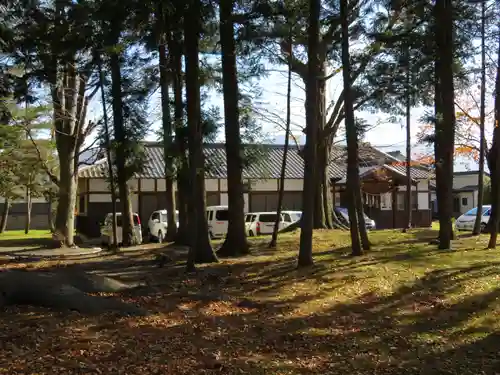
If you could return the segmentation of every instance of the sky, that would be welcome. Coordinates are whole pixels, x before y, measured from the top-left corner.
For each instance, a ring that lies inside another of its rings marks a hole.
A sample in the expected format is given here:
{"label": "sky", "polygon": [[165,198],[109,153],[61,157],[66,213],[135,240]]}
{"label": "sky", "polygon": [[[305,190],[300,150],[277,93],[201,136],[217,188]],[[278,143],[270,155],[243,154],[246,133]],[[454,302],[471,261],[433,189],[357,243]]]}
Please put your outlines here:
{"label": "sky", "polygon": [[[257,83],[262,90],[262,95],[259,99],[256,117],[262,127],[266,143],[284,144],[284,127],[286,116],[286,98],[287,86],[286,67],[273,67],[272,71]],[[366,133],[364,141],[385,152],[398,150],[406,155],[406,135],[405,118],[396,123],[388,123],[389,114],[358,111],[355,116],[365,119],[372,128]],[[293,135],[301,144],[306,140],[302,132],[305,122],[304,98],[305,94],[302,81],[297,75],[292,76],[291,130]],[[418,144],[416,136],[421,125],[420,119],[425,112],[425,108],[413,108],[411,119],[412,149],[413,158],[430,153],[423,145]],[[146,140],[157,140],[153,132],[160,127],[161,111],[159,92],[152,96],[150,104],[150,120],[152,124],[152,129]],[[327,103],[337,99],[342,84],[341,73],[327,81]],[[477,164],[467,159],[456,160],[455,167],[456,171],[477,169]],[[218,106],[223,115],[223,97],[219,94],[213,91],[208,104]],[[89,118],[98,119],[102,114],[100,101],[94,101],[90,109]],[[219,133],[218,140],[224,142],[224,135]],[[344,142],[340,138],[338,142]]]}

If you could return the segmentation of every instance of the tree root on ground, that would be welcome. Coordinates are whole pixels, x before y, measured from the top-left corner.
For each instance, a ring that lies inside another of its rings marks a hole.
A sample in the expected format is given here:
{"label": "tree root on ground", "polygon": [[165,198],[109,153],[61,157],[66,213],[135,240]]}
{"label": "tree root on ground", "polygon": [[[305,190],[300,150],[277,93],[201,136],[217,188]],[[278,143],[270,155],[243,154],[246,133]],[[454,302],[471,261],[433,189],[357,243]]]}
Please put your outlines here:
{"label": "tree root on ground", "polygon": [[125,284],[117,280],[102,276],[89,274],[83,272],[67,271],[48,272],[17,270],[7,270],[0,273],[0,305],[31,305],[52,308],[58,310],[70,310],[77,311],[83,314],[96,315],[107,313],[115,313],[123,315],[146,316],[147,312],[133,305],[125,303],[114,297],[105,297],[90,295],[86,293],[116,293],[137,288],[144,285],[136,284]]}

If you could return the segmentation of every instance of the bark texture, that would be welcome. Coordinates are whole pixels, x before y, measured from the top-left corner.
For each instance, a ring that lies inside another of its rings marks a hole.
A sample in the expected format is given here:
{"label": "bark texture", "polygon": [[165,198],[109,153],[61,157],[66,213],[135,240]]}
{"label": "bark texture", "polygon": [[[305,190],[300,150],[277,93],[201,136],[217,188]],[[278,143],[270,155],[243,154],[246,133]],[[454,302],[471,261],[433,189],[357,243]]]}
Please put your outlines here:
{"label": "bark texture", "polygon": [[302,200],[303,204],[303,211],[301,219],[301,224],[300,245],[298,259],[298,267],[305,267],[313,264],[312,249],[312,238],[314,222],[315,198],[315,187],[317,155],[316,145],[318,134],[318,76],[320,64],[319,57],[319,33],[320,25],[319,20],[321,5],[320,0],[309,0],[308,54],[308,68],[306,90],[306,142],[304,152],[304,179],[303,196]]}
{"label": "bark texture", "polygon": [[135,244],[136,240],[134,234],[132,212],[132,207],[130,197],[130,190],[128,184],[128,177],[126,169],[126,155],[125,148],[128,146],[123,115],[123,97],[121,83],[121,65],[119,53],[116,50],[111,53],[110,59],[111,77],[111,92],[112,98],[113,120],[114,135],[117,146],[114,153],[118,189],[121,208],[122,226],[122,241],[124,246],[129,246]]}
{"label": "bark texture", "polygon": [[[289,149],[289,143],[291,119],[291,94],[292,72],[293,52],[291,48],[288,60],[287,94],[287,106],[285,130],[285,136],[283,156],[280,174],[280,178],[277,215],[273,230],[272,237],[269,246],[271,248],[276,248],[279,228],[279,225],[281,218],[282,207],[284,195],[284,187],[286,170],[288,149]],[[290,29],[289,40],[290,45],[292,45],[292,29]]]}
{"label": "bark texture", "polygon": [[162,34],[160,37],[163,39],[158,48],[159,53],[160,79],[162,111],[163,148],[165,167],[166,200],[167,220],[167,227],[166,240],[170,242],[175,240],[177,229],[175,217],[174,177],[175,173],[173,166],[172,150],[173,138],[173,133],[171,116],[170,111],[169,78],[169,65],[166,53],[166,38],[163,23],[163,13],[161,12],[159,18],[160,18]]}
{"label": "bark texture", "polygon": [[227,168],[228,192],[228,230],[226,238],[217,254],[221,256],[236,256],[249,253],[249,248],[245,231],[245,216],[242,175],[243,171],[242,149],[239,120],[238,100],[239,96],[236,59],[236,48],[234,36],[234,25],[232,19],[234,0],[220,0],[220,26],[223,74],[224,112],[225,126],[225,145]]}
{"label": "bark texture", "polygon": [[352,95],[351,80],[351,71],[349,45],[348,0],[340,0],[340,15],[342,35],[342,41],[341,48],[343,71],[344,98],[345,121],[347,145],[347,184],[349,200],[348,205],[349,224],[351,236],[352,252],[352,256],[359,256],[363,253],[360,241],[357,208],[359,200],[356,196],[360,189],[359,177],[358,154],[357,133],[355,121]]}
{"label": "bark texture", "polygon": [[7,225],[10,207],[11,203],[10,204],[10,200],[7,196],[4,201],[4,202],[1,221],[0,226],[0,233],[2,233],[6,231]]}
{"label": "bark texture", "polygon": [[497,237],[499,228],[500,218],[500,38],[499,36],[498,45],[498,57],[496,78],[495,85],[495,125],[493,133],[493,142],[488,157],[488,166],[491,173],[491,183],[492,205],[492,209],[490,219],[488,224],[490,232],[490,238],[488,248],[496,248]]}
{"label": "bark texture", "polygon": [[191,202],[193,210],[189,223],[189,228],[192,239],[187,269],[191,270],[195,263],[203,263],[218,262],[211,246],[208,231],[208,225],[206,215],[204,165],[203,145],[201,124],[200,89],[198,76],[199,70],[199,43],[201,24],[201,15],[200,2],[196,0],[191,0],[184,18],[186,80],[187,116],[188,128],[189,172],[191,188]]}
{"label": "bark texture", "polygon": [[436,57],[436,71],[437,75],[436,100],[436,138],[435,143],[436,165],[436,192],[438,204],[438,212],[440,225],[439,236],[439,249],[450,249],[453,236],[452,218],[453,198],[452,192],[453,176],[453,167],[455,124],[455,110],[453,72],[450,68],[453,64],[453,9],[452,0],[436,0],[435,5],[436,39],[437,52]]}
{"label": "bark texture", "polygon": [[473,231],[473,235],[480,235],[482,228],[482,217],[484,193],[484,177],[485,155],[485,144],[486,140],[485,135],[485,112],[486,90],[486,52],[485,41],[486,37],[485,32],[486,14],[486,3],[484,0],[481,5],[481,78],[480,101],[480,139],[479,162],[478,185],[478,203],[476,217]]}

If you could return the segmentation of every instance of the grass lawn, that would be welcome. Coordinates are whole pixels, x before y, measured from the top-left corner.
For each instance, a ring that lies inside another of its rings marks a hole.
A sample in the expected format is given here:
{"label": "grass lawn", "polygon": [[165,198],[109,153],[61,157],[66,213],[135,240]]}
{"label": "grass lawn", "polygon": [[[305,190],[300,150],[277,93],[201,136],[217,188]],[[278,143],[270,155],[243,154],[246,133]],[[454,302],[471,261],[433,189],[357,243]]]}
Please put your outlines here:
{"label": "grass lawn", "polygon": [[25,234],[24,230],[11,230],[9,231],[5,231],[4,233],[0,233],[0,240],[15,240],[38,239],[42,239],[51,238],[51,232],[46,230],[30,230],[28,234]]}
{"label": "grass lawn", "polygon": [[[500,369],[500,299],[500,251],[484,250],[488,236],[460,238],[454,242],[454,251],[439,251],[427,242],[437,234],[434,230],[415,230],[406,235],[395,231],[376,231],[369,234],[374,247],[368,254],[358,258],[350,257],[348,232],[318,231],[314,234],[315,266],[305,270],[295,270],[298,241],[298,233],[282,234],[277,251],[267,249],[267,238],[254,238],[252,255],[202,267],[197,275],[184,275],[183,270],[184,254],[173,256],[174,262],[164,268],[155,268],[151,263],[151,253],[142,252],[78,262],[74,265],[54,261],[27,265],[31,267],[81,267],[119,276],[124,280],[147,277],[152,284],[159,283],[154,292],[144,295],[122,295],[122,299],[148,308],[153,314],[147,318],[88,317],[73,313],[56,313],[46,309],[26,307],[10,307],[0,313],[0,374],[99,374],[343,374],[496,374]],[[222,368],[214,369],[213,353],[219,354]]]}

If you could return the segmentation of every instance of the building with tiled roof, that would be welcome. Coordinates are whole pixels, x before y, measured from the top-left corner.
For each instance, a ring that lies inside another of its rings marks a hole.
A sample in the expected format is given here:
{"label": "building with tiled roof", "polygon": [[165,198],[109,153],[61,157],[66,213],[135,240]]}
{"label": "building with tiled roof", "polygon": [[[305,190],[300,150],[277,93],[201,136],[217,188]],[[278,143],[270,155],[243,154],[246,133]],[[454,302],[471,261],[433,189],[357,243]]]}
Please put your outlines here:
{"label": "building with tiled roof", "polygon": [[[378,215],[381,227],[398,226],[400,221],[404,219],[404,184],[406,180],[406,168],[400,160],[367,144],[360,144],[359,152],[360,175],[366,186],[364,193],[365,203],[373,216]],[[244,150],[245,156],[245,165],[243,174],[246,190],[244,197],[246,212],[276,210],[280,172],[284,149],[283,145],[246,145]],[[157,143],[145,143],[145,162],[141,171],[137,173],[130,182],[133,208],[145,222],[152,212],[165,207],[165,181],[163,151],[162,145]],[[78,173],[79,179],[79,196],[78,209],[80,214],[101,217],[111,210],[111,202],[107,180],[108,174],[107,162],[105,158],[99,158],[92,165],[81,165]],[[226,160],[224,144],[206,144],[204,150],[205,157],[207,205],[227,205],[227,181]],[[291,146],[288,153],[285,175],[284,209],[301,210],[304,163],[299,148]],[[347,154],[345,146],[336,145],[332,148],[328,170],[336,205],[345,205],[344,198]],[[421,216],[430,218],[429,181],[434,178],[428,169],[411,166],[411,176],[414,187],[414,210],[423,212]],[[388,191],[380,178],[383,174],[386,180],[396,181],[399,191]],[[380,186],[382,190],[371,191],[374,184]],[[396,211],[396,218],[391,212]]]}

